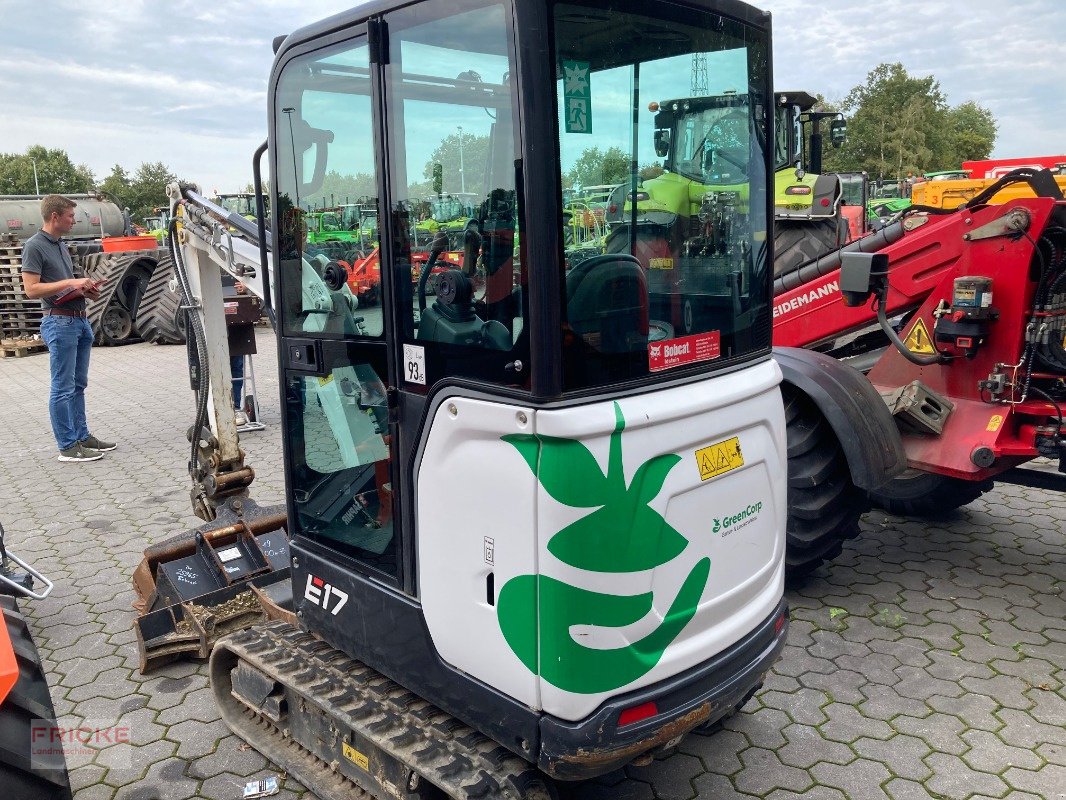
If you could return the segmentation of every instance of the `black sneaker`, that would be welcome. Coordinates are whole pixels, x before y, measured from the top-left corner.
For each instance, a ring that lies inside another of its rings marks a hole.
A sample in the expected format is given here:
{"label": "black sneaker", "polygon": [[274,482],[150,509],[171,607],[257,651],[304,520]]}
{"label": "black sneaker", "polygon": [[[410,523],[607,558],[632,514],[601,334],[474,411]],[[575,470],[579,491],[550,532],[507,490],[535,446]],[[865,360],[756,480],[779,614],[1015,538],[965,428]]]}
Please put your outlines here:
{"label": "black sneaker", "polygon": [[80,443],[61,451],[58,460],[61,462],[89,462],[99,460],[103,458],[103,454],[99,451],[86,448]]}
{"label": "black sneaker", "polygon": [[80,443],[83,448],[102,452],[111,451],[117,448],[117,444],[103,441],[98,439],[95,436],[91,435],[82,441]]}

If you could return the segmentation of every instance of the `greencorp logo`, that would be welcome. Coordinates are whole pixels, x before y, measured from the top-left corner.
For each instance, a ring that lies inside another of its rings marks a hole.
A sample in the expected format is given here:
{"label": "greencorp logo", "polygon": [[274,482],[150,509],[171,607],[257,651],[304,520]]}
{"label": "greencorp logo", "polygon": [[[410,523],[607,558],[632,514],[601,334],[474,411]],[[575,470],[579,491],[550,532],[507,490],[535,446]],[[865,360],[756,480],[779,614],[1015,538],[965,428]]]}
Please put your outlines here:
{"label": "greencorp logo", "polygon": [[[577,624],[621,629],[645,617],[652,610],[653,594],[611,594],[582,589],[546,575],[518,575],[501,588],[497,604],[499,624],[507,644],[528,669],[558,688],[575,693],[589,694],[610,691],[635,681],[652,669],[694,615],[709,578],[710,560],[704,557],[692,568],[659,626],[640,640],[623,647],[604,649],[585,646],[576,640],[570,629]],[[689,542],[648,504],[658,495],[671,469],[681,460],[676,454],[660,455],[643,463],[626,486],[622,456],[623,414],[615,402],[615,428],[611,436],[607,475],[587,448],[576,440],[516,433],[502,437],[517,449],[551,498],[564,505],[595,510],[554,534],[546,547],[558,560],[582,570],[618,574],[649,570],[674,560]]]}
{"label": "greencorp logo", "polygon": [[743,509],[735,513],[721,517],[713,518],[712,533],[722,532],[723,538],[730,535],[752,523],[759,515],[763,507],[762,500],[749,504]]}

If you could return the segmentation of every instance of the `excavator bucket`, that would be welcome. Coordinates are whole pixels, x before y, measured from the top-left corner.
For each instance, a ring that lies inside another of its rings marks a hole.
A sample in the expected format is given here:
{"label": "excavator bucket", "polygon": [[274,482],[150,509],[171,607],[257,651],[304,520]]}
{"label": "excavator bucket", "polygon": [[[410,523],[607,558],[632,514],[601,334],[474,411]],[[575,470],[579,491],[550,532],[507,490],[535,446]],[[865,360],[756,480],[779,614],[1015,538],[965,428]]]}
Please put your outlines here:
{"label": "excavator bucket", "polygon": [[211,522],[150,547],[134,572],[134,585],[138,598],[133,604],[140,614],[135,623],[142,674],[165,663],[187,657],[207,659],[217,638],[268,619],[290,619],[292,603],[288,541],[284,507],[260,507],[250,500],[234,498],[218,509],[219,515]]}

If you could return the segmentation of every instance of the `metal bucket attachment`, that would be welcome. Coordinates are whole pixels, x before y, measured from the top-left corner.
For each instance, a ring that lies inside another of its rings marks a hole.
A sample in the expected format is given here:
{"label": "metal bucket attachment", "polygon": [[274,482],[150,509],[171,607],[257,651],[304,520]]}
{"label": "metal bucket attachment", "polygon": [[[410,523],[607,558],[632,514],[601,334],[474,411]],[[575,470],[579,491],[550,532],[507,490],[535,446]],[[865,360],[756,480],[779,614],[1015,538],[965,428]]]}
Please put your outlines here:
{"label": "metal bucket attachment", "polygon": [[148,548],[133,577],[138,598],[134,606],[141,614],[135,623],[142,673],[168,662],[185,657],[207,659],[217,638],[268,619],[282,618],[292,609],[289,552],[283,507],[260,508],[251,500],[232,499],[219,509],[215,521]]}

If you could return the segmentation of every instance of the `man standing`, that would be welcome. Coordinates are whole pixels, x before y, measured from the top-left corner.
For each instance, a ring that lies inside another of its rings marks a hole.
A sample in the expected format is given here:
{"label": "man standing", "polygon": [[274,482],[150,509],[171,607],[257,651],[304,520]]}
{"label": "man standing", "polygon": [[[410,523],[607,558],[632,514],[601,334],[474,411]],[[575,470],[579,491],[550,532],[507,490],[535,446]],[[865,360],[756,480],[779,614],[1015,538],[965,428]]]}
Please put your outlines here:
{"label": "man standing", "polygon": [[89,360],[93,339],[91,327],[86,317],[86,298],[96,299],[99,289],[91,279],[74,277],[72,261],[62,238],[75,225],[74,202],[59,195],[47,195],[41,202],[42,228],[24,243],[22,258],[22,275],[25,294],[31,299],[40,299],[43,311],[41,335],[50,352],[51,387],[49,399],[50,422],[60,451],[59,461],[72,462],[96,461],[102,458],[102,452],[115,449],[115,444],[102,441],[91,435],[87,427],[84,394],[88,381]]}

